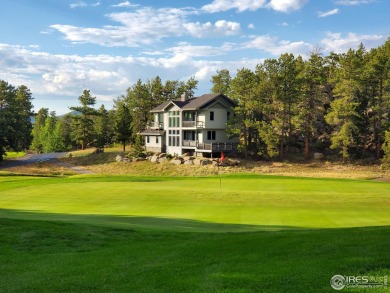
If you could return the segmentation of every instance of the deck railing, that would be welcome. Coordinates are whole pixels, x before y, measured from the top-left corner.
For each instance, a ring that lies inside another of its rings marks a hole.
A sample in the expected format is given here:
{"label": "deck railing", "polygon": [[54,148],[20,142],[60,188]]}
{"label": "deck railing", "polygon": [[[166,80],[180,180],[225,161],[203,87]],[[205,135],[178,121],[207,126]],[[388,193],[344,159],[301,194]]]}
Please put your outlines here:
{"label": "deck railing", "polygon": [[195,141],[187,140],[183,140],[182,142],[182,146],[185,147],[195,147],[197,146],[197,142]]}
{"label": "deck railing", "polygon": [[193,128],[204,128],[204,122],[202,121],[182,121],[182,127]]}
{"label": "deck railing", "polygon": [[199,150],[212,151],[218,152],[219,151],[233,151],[237,150],[238,143],[228,143],[230,142],[224,143],[198,143],[195,141],[184,140],[183,142],[182,140],[182,146],[185,147],[193,147]]}
{"label": "deck railing", "polygon": [[163,122],[149,122],[147,125],[147,129],[163,129]]}

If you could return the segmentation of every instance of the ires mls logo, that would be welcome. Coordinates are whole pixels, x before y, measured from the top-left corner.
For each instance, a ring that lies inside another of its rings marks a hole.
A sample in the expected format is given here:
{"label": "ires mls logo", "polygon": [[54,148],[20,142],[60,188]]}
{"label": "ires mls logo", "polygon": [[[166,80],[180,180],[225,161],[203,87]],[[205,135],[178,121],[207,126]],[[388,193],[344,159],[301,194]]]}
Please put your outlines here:
{"label": "ires mls logo", "polygon": [[388,276],[351,276],[335,275],[331,278],[330,283],[331,287],[336,290],[341,290],[344,288],[387,288],[388,284]]}

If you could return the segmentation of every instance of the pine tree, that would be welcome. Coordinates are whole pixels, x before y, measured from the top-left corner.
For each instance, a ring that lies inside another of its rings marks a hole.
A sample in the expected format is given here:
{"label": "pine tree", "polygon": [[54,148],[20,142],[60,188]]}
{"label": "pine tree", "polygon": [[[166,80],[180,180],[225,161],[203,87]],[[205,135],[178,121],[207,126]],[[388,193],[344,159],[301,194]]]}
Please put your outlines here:
{"label": "pine tree", "polygon": [[32,132],[33,138],[31,148],[38,153],[44,152],[43,151],[43,141],[42,132],[45,124],[46,118],[47,118],[49,113],[49,109],[47,108],[41,108],[35,116],[35,121],[34,126]]}
{"label": "pine tree", "polygon": [[72,115],[72,120],[73,118],[75,123],[72,125],[76,128],[75,131],[78,140],[81,141],[81,147],[83,151],[87,146],[87,145],[91,143],[93,139],[91,136],[93,133],[93,120],[92,118],[98,114],[96,110],[92,107],[96,104],[96,98],[91,96],[90,90],[84,90],[82,95],[78,99],[81,105],[82,106],[78,106],[70,107],[70,110],[77,111],[76,115]]}
{"label": "pine tree", "polygon": [[213,86],[211,90],[214,93],[219,93],[227,95],[229,94],[230,90],[231,79],[230,75],[229,70],[225,69],[221,69],[223,70],[217,71],[217,74],[212,76],[211,83],[212,81]]}
{"label": "pine tree", "polygon": [[116,101],[115,104],[116,109],[115,116],[115,128],[116,140],[122,143],[123,147],[123,152],[127,151],[126,150],[126,144],[130,141],[132,134],[132,130],[131,126],[132,122],[132,117],[128,108],[124,102],[122,101]]}

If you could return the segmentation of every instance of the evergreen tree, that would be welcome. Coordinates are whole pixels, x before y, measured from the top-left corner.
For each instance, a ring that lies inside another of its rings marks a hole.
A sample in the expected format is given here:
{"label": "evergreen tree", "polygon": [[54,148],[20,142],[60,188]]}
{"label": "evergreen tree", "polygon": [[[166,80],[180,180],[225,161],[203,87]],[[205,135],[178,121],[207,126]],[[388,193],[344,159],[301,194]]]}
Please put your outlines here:
{"label": "evergreen tree", "polygon": [[132,134],[131,126],[132,122],[132,117],[128,108],[125,103],[120,101],[116,101],[115,108],[116,106],[115,119],[115,126],[116,140],[122,143],[123,147],[123,152],[127,151],[126,150],[126,144],[130,141]]}
{"label": "evergreen tree", "polygon": [[30,90],[25,86],[19,86],[17,89],[13,86],[4,81],[0,80],[0,162],[8,149],[16,151],[21,151],[29,148],[32,140],[31,132],[32,128],[32,124],[31,120],[32,114],[32,96]]}
{"label": "evergreen tree", "polygon": [[69,109],[78,112],[74,115],[72,115],[72,119],[74,119],[75,132],[77,140],[81,142],[81,149],[83,150],[92,142],[93,138],[91,137],[93,133],[93,120],[92,118],[98,114],[96,110],[92,107],[96,104],[96,98],[91,96],[90,90],[84,90],[82,95],[78,99],[81,105],[82,106],[78,106],[70,107]]}
{"label": "evergreen tree", "polygon": [[32,132],[33,138],[31,148],[38,153],[44,152],[43,151],[43,137],[42,132],[45,125],[46,118],[47,118],[49,113],[49,109],[47,108],[41,108],[35,116],[35,121],[34,126]]}
{"label": "evergreen tree", "polygon": [[301,73],[302,75],[302,94],[299,101],[298,122],[298,126],[304,138],[305,142],[304,151],[306,159],[309,159],[310,153],[310,147],[314,138],[319,136],[320,127],[319,122],[323,120],[325,99],[325,92],[324,88],[326,80],[324,60],[318,51],[312,52],[308,61],[304,63],[304,67]]}
{"label": "evergreen tree", "polygon": [[299,98],[301,94],[301,87],[302,85],[300,77],[300,70],[303,69],[299,65],[293,54],[282,54],[278,60],[278,67],[275,98],[274,103],[278,110],[275,116],[274,123],[279,131],[280,135],[280,149],[279,153],[282,158],[286,147],[293,142],[292,141],[295,129],[295,124],[293,120],[297,115]]}
{"label": "evergreen tree", "polygon": [[248,156],[249,147],[257,135],[256,118],[259,113],[258,97],[256,95],[257,75],[249,69],[244,68],[238,71],[236,77],[231,82],[231,93],[230,97],[236,101],[238,105],[234,109],[235,116],[229,121],[228,128],[229,135],[240,135],[242,142],[242,150],[246,159]]}
{"label": "evergreen tree", "polygon": [[213,85],[212,90],[211,88],[212,93],[219,93],[227,95],[229,94],[230,90],[231,77],[228,69],[222,69],[222,70],[218,70],[216,75],[213,75],[211,81]]}
{"label": "evergreen tree", "polygon": [[41,133],[42,137],[42,142],[43,152],[48,153],[57,151],[56,147],[58,144],[58,140],[57,142],[58,137],[55,137],[55,131],[58,118],[57,117],[55,111],[51,111],[49,116],[46,118],[44,126]]}
{"label": "evergreen tree", "polygon": [[348,150],[356,141],[356,136],[359,130],[356,125],[356,122],[360,116],[356,110],[359,105],[357,98],[361,89],[361,85],[362,71],[364,63],[364,50],[361,46],[359,50],[355,51],[351,49],[345,54],[340,55],[339,66],[337,77],[337,82],[334,89],[335,100],[331,102],[330,106],[331,106],[329,113],[325,117],[327,122],[334,127],[331,135],[332,149],[341,148],[340,154],[341,152],[344,162],[349,156]]}
{"label": "evergreen tree", "polygon": [[111,138],[110,125],[109,114],[107,110],[105,108],[102,104],[98,111],[98,114],[94,120],[95,120],[94,126],[96,141],[96,147],[99,148],[104,148],[104,146],[110,143],[111,143]]}

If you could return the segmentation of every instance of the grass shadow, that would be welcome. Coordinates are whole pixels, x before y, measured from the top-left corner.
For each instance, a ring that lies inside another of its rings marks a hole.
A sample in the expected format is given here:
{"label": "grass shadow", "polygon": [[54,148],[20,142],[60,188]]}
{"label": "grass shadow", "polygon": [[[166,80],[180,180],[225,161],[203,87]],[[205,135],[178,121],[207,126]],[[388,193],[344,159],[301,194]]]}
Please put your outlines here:
{"label": "grass shadow", "polygon": [[221,233],[232,232],[276,231],[287,230],[301,230],[310,228],[292,226],[274,225],[257,225],[241,224],[219,223],[180,218],[137,216],[106,215],[98,214],[76,214],[54,213],[46,213],[39,211],[33,211],[13,209],[0,209],[0,218],[46,221],[56,221],[103,226],[108,227],[128,229],[135,229],[153,231],[199,232]]}

